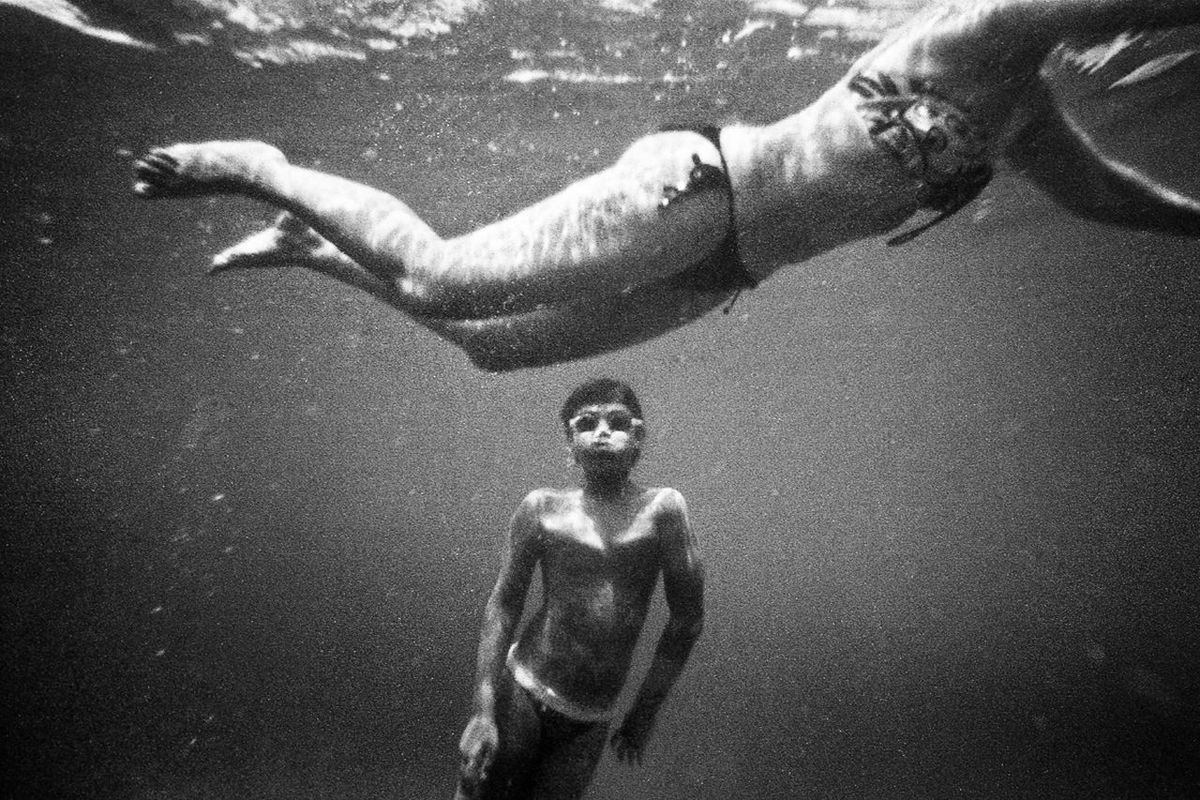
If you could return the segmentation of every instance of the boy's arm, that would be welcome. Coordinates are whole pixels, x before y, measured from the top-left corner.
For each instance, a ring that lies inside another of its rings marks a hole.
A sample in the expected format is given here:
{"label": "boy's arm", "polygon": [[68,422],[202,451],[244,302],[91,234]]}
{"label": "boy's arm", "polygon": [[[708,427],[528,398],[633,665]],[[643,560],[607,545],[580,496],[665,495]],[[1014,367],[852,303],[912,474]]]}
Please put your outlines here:
{"label": "boy's arm", "polygon": [[507,653],[516,627],[521,617],[527,593],[538,558],[538,508],[541,492],[532,492],[523,501],[514,515],[496,583],[486,605],[480,636],[472,716],[460,741],[462,782],[471,787],[483,779],[492,762],[499,744],[495,713],[496,688],[503,675]]}
{"label": "boy's arm", "polygon": [[704,569],[697,543],[688,523],[686,505],[682,496],[674,490],[666,490],[659,499],[663,506],[656,518],[662,543],[663,585],[670,613],[668,622],[660,637],[652,662],[632,707],[611,742],[620,759],[640,764],[645,745],[652,730],[657,713],[683,669],[694,644],[702,632],[704,611],[703,604]]}

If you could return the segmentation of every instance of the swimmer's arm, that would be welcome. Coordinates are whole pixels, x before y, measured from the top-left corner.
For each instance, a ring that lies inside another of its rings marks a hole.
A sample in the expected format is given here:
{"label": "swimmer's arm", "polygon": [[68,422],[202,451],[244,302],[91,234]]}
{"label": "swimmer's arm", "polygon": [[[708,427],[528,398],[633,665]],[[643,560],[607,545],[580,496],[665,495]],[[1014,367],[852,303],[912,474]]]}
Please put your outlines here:
{"label": "swimmer's arm", "polygon": [[704,569],[698,545],[688,523],[685,500],[676,490],[668,489],[658,498],[661,508],[656,517],[662,549],[663,586],[670,613],[668,621],[659,639],[652,662],[632,707],[612,742],[620,759],[640,763],[644,747],[652,730],[656,715],[683,670],[694,644],[702,632],[704,613]]}
{"label": "swimmer's arm", "polygon": [[474,709],[476,714],[494,714],[495,700],[495,688],[505,668],[506,657],[517,625],[521,617],[529,588],[539,556],[538,545],[540,491],[534,491],[527,496],[514,514],[497,581],[486,604],[478,654]]}
{"label": "swimmer's arm", "polygon": [[459,797],[473,797],[490,769],[500,746],[500,736],[495,715],[496,688],[505,667],[506,653],[522,613],[528,588],[538,557],[537,547],[539,491],[528,495],[513,517],[509,536],[498,579],[486,605],[479,646],[473,713],[460,739],[459,747],[461,755]]}

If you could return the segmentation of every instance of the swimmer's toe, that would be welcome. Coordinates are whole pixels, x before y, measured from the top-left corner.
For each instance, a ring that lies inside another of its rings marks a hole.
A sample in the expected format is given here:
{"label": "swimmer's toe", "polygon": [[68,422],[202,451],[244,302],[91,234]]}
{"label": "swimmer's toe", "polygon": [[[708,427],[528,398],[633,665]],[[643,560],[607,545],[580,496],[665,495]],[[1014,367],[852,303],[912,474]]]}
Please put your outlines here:
{"label": "swimmer's toe", "polygon": [[241,191],[252,185],[278,164],[287,164],[283,154],[275,148],[264,143],[249,141],[213,141],[193,144],[181,143],[152,150],[134,163],[134,192],[142,197],[187,196]]}
{"label": "swimmer's toe", "polygon": [[151,151],[135,162],[133,167],[134,179],[133,192],[139,196],[147,198],[183,193],[186,189],[189,182],[182,174],[180,160],[165,149],[159,148]]}

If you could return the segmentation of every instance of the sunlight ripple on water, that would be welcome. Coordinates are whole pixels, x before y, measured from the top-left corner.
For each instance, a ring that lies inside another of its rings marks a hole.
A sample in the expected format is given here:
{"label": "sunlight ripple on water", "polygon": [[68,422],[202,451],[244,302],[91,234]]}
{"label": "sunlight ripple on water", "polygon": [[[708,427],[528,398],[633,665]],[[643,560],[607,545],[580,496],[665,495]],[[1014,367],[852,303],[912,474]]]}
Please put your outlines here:
{"label": "sunlight ripple on water", "polygon": [[[788,0],[757,0],[734,6],[722,0],[702,0],[682,8],[632,0],[596,0],[578,5],[546,0],[493,10],[479,0],[427,0],[423,2],[385,3],[357,0],[235,0],[216,4],[210,0],[182,0],[169,4],[145,4],[138,13],[114,16],[106,4],[91,0],[0,0],[0,4],[19,7],[77,31],[123,46],[170,51],[198,47],[222,50],[243,63],[259,68],[331,62],[358,62],[385,66],[399,57],[485,57],[498,44],[508,54],[509,66],[499,77],[513,84],[553,83],[615,86],[640,83],[680,84],[730,67],[723,54],[755,59],[763,41],[780,43],[777,55],[791,61],[847,57],[929,4],[927,0],[846,0],[806,4]],[[1076,70],[1093,72],[1133,45],[1145,46],[1154,38],[1128,32],[1111,41],[1076,50],[1062,48],[1061,61]],[[1151,79],[1189,60],[1196,51],[1181,51],[1159,56],[1110,83],[1112,89]],[[670,45],[666,41],[681,30],[685,34]],[[387,72],[378,72],[381,81],[392,78]],[[568,42],[563,33],[579,39]]]}

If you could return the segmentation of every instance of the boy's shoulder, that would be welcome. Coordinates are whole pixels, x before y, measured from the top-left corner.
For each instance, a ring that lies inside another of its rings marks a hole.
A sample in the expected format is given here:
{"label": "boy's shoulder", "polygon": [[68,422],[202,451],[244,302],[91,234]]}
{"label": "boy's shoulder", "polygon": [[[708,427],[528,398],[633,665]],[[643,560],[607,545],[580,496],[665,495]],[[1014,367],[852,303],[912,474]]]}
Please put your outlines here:
{"label": "boy's shoulder", "polygon": [[676,489],[669,487],[648,487],[641,490],[641,498],[643,506],[654,506],[656,510],[668,510],[685,506],[685,501],[682,494]]}
{"label": "boy's shoulder", "polygon": [[579,505],[582,494],[582,490],[575,488],[564,489],[545,487],[530,490],[521,503],[520,508],[526,512],[539,513],[544,513],[548,511],[560,510],[571,505]]}
{"label": "boy's shoulder", "polygon": [[685,499],[681,492],[671,487],[657,487],[644,490],[645,505],[653,505],[655,514],[666,515],[686,515],[687,507]]}
{"label": "boy's shoulder", "polygon": [[561,500],[568,500],[576,498],[582,495],[582,490],[578,488],[565,488],[541,487],[530,490],[525,498],[525,502],[541,502]]}
{"label": "boy's shoulder", "polygon": [[[527,511],[540,512],[552,511],[581,505],[583,493],[581,488],[557,488],[544,487],[531,490],[521,503],[521,507]],[[648,487],[637,490],[642,507],[654,507],[654,511],[686,511],[686,501],[679,491],[670,487]]]}

